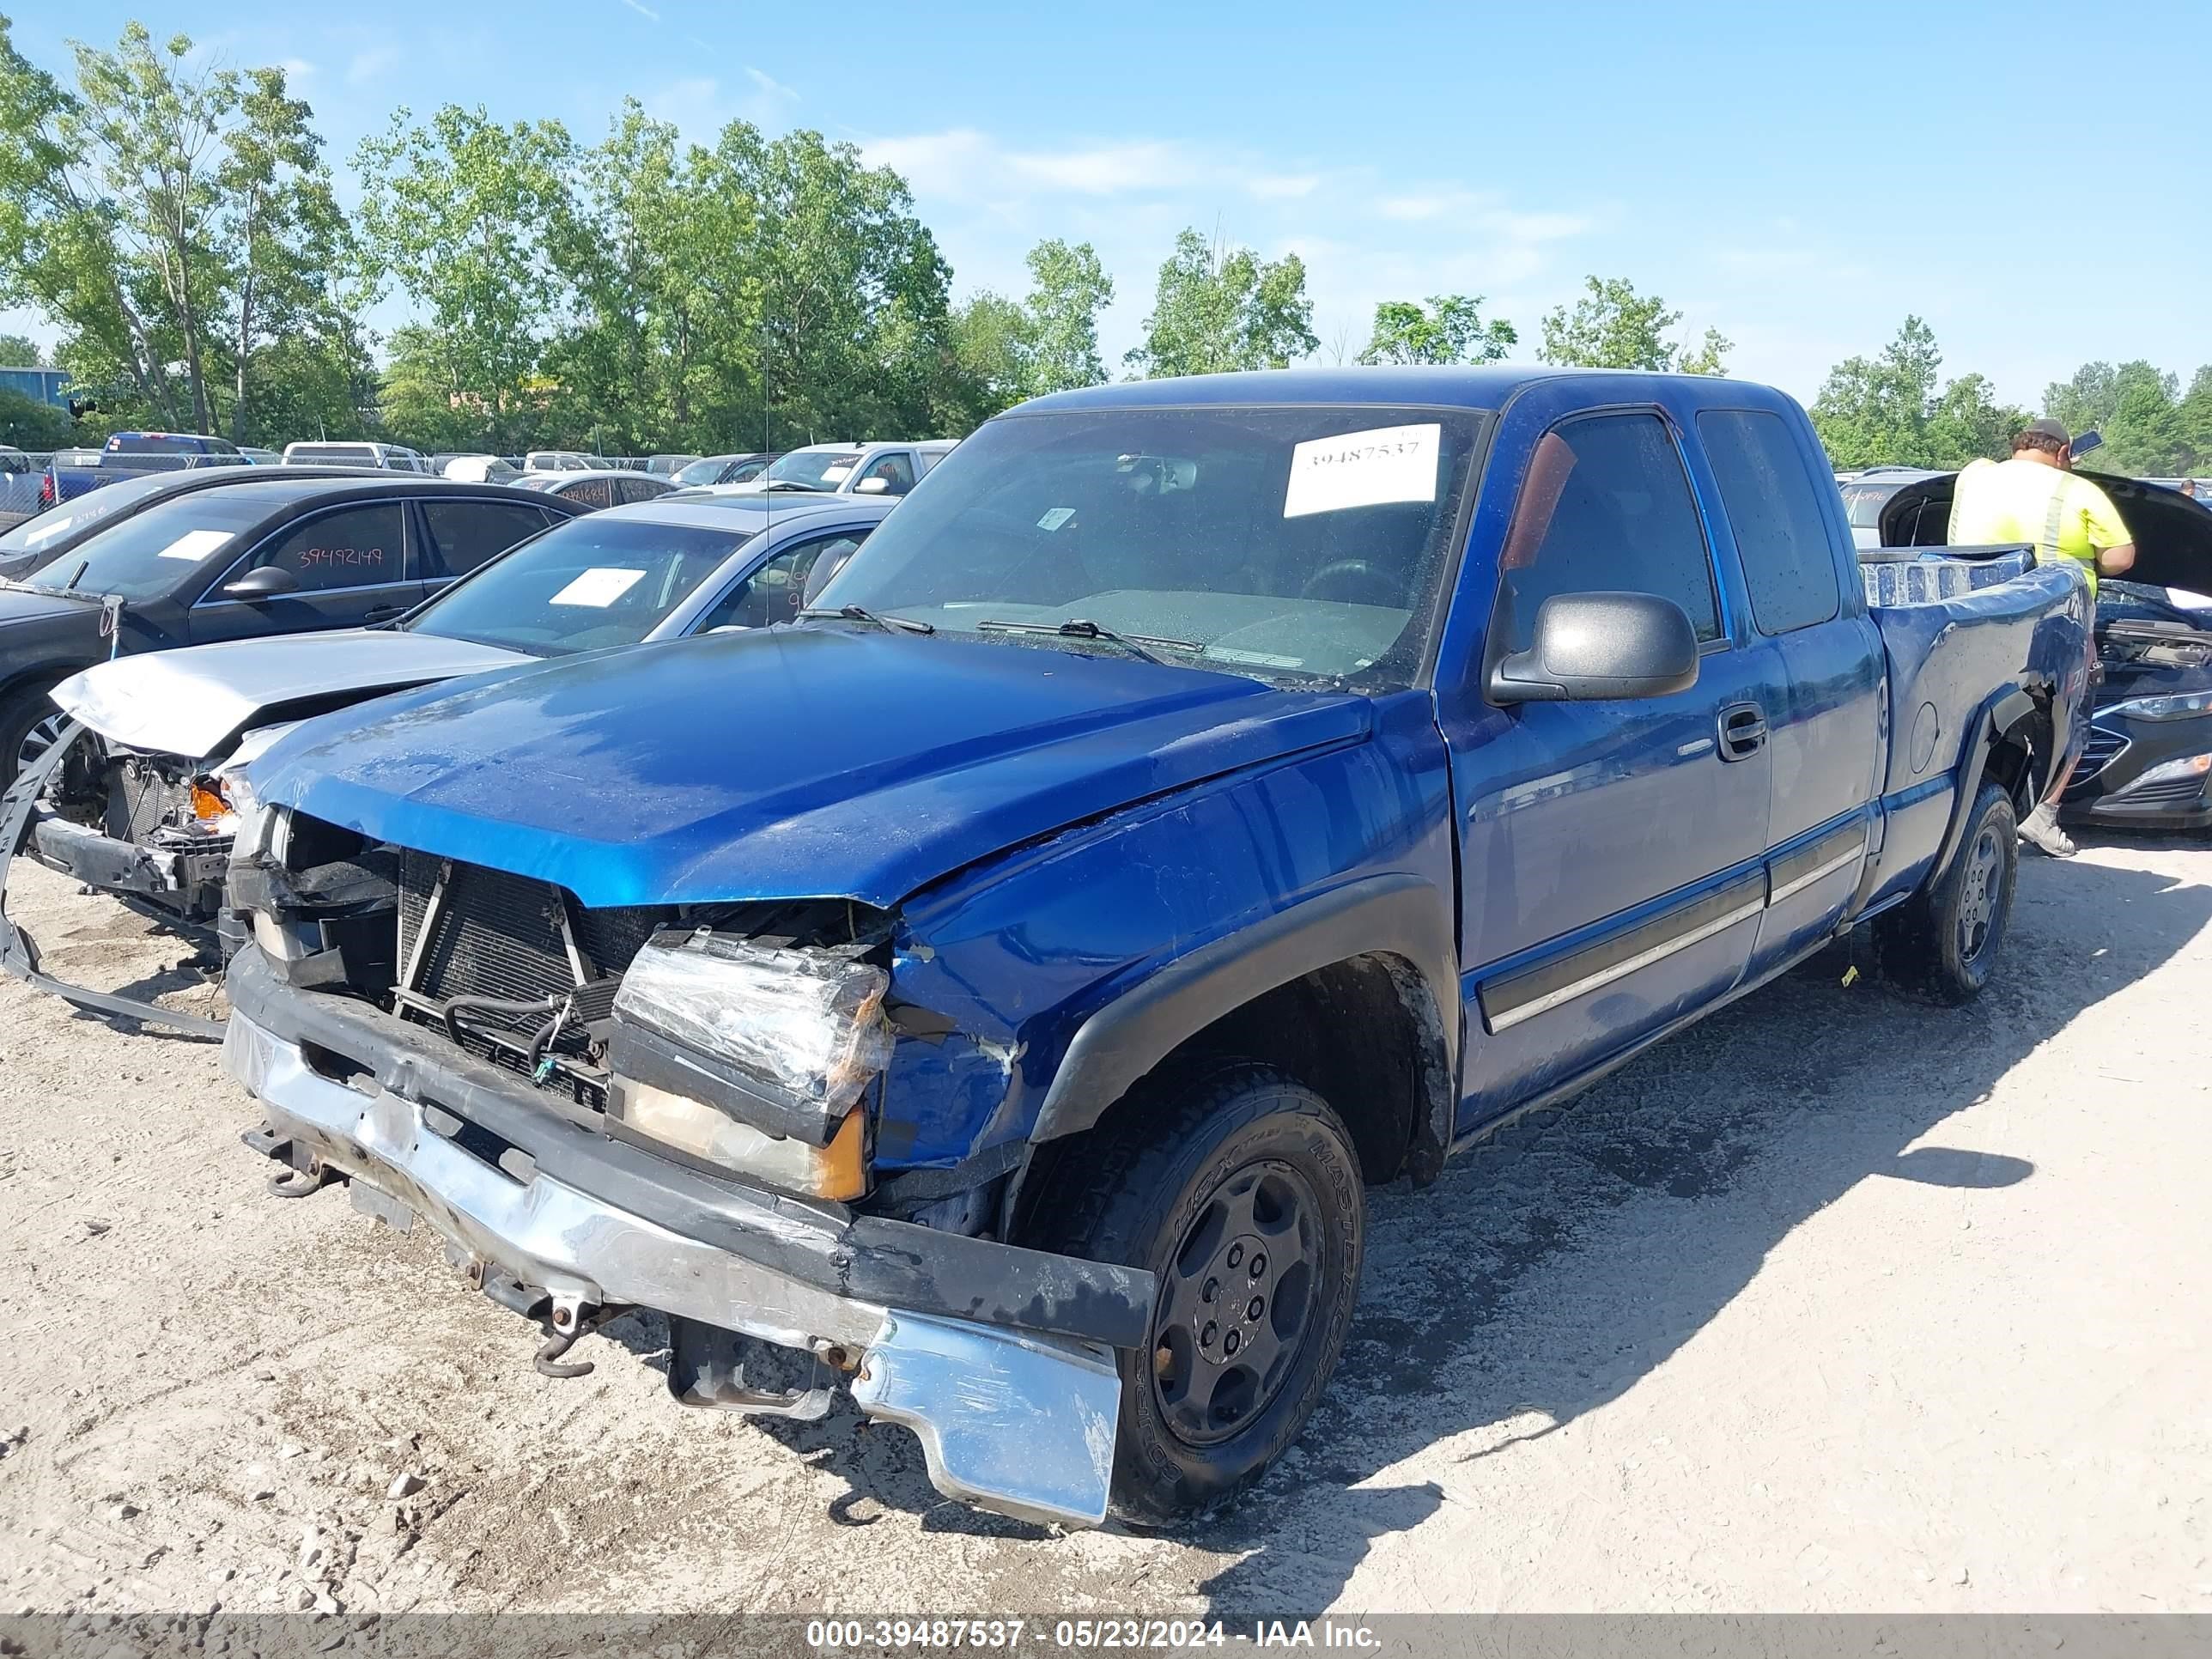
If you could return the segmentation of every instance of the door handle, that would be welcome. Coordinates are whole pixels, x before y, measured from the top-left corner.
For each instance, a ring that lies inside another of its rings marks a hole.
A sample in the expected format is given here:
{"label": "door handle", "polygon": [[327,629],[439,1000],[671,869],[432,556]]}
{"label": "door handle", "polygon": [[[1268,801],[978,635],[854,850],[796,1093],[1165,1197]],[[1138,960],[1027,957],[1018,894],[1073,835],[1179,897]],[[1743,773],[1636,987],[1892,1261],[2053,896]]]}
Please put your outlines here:
{"label": "door handle", "polygon": [[1729,705],[1723,709],[1718,716],[1719,757],[1726,763],[1747,759],[1765,747],[1768,733],[1762,710],[1757,704],[1746,702]]}

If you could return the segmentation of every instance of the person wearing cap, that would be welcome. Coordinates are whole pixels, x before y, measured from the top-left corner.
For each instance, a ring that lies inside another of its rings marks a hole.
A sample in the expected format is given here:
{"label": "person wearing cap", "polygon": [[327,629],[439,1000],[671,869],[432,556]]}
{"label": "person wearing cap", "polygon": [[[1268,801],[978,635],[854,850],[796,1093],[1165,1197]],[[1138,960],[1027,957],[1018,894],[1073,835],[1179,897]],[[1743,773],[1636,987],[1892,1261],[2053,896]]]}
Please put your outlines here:
{"label": "person wearing cap", "polygon": [[[2070,434],[2061,422],[2047,417],[2034,421],[2014,436],[2008,461],[1976,460],[1959,473],[1954,483],[1948,538],[1953,545],[1983,545],[2021,542],[2033,544],[2041,557],[2069,556],[2081,563],[2094,601],[2100,575],[2119,576],[2133,567],[2136,551],[2131,535],[2106,493],[2072,471]],[[2045,798],[2020,824],[2021,837],[2054,857],[2068,857],[2076,849],[2057,823],[2057,801],[2072,771],[2071,763],[2053,780]],[[2084,733],[2077,729],[2069,747],[2078,757]],[[2086,697],[2077,713],[2077,728],[2087,721]]]}

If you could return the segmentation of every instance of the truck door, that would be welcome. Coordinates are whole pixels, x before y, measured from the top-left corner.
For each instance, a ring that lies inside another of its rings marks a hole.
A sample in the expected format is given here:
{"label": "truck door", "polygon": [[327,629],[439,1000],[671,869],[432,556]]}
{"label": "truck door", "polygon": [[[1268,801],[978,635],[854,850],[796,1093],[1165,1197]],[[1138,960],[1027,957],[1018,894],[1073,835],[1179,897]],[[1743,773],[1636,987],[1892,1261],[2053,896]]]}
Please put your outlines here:
{"label": "truck door", "polygon": [[[1462,872],[1462,957],[1469,1036],[1461,1107],[1462,1131],[1571,1079],[1730,991],[1747,964],[1764,899],[1771,759],[1763,738],[1764,711],[1784,690],[1774,652],[1743,636],[1723,586],[1671,419],[1654,406],[1579,412],[1588,389],[1564,382],[1524,396],[1500,422],[1460,593],[1480,596],[1485,578],[1474,562],[1494,556],[1496,574],[1488,651],[1523,649],[1539,605],[1553,594],[1621,590],[1656,593],[1681,605],[1704,644],[1698,681],[1690,690],[1657,698],[1522,703],[1500,709],[1484,700],[1480,649],[1450,678],[1439,664],[1438,720],[1451,752]],[[1499,527],[1493,517],[1508,499],[1510,517]]]}
{"label": "truck door", "polygon": [[1766,711],[1773,793],[1768,819],[1769,910],[1762,921],[1751,970],[1764,973],[1831,932],[1856,888],[1867,849],[1880,757],[1887,675],[1880,635],[1867,615],[1856,565],[1826,472],[1816,471],[1800,420],[1771,410],[1709,408],[1694,422],[1742,574],[1752,629],[1771,641],[1787,678]]}

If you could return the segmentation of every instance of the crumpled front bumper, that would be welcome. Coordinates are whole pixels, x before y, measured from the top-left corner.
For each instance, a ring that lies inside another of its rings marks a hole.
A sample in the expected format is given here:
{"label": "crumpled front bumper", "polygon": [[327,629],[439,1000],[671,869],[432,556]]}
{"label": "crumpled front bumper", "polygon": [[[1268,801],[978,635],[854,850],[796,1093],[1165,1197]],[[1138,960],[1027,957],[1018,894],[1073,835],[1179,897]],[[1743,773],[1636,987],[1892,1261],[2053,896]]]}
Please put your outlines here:
{"label": "crumpled front bumper", "polygon": [[221,881],[225,854],[158,854],[56,816],[40,805],[46,781],[88,732],[71,722],[33,767],[20,773],[0,801],[0,967],[32,985],[87,1011],[161,1025],[185,1035],[216,1040],[223,1036],[222,1024],[161,1006],[148,1000],[99,992],[54,978],[40,968],[35,941],[5,915],[6,887],[17,856],[30,856],[93,887],[122,896],[155,901],[181,911],[190,902],[183,896],[188,885]]}
{"label": "crumpled front bumper", "polygon": [[815,1354],[839,1350],[861,1411],[912,1426],[922,1443],[932,1482],[946,1495],[1025,1519],[1087,1526],[1104,1518],[1121,1386],[1111,1348],[1141,1343],[1153,1295],[1152,1275],[850,1213],[704,1176],[612,1139],[522,1082],[362,1003],[287,985],[269,957],[250,945],[233,962],[226,1066],[266,1109],[270,1127],[259,1144],[283,1148],[295,1167],[353,1182],[360,1206],[401,1224],[421,1215],[477,1283],[512,1282],[565,1330],[587,1328],[597,1310],[633,1305]]}

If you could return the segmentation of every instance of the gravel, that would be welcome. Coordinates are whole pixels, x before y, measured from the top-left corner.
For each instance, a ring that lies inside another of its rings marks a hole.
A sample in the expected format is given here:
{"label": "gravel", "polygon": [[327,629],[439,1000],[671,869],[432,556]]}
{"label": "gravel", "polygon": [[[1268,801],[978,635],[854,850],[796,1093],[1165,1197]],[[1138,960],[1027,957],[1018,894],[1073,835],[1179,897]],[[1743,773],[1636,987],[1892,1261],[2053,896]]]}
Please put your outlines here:
{"label": "gravel", "polygon": [[[1317,1614],[1325,1610],[2212,1611],[2212,1414],[2207,1414],[2212,1075],[2212,863],[2196,844],[2140,841],[2093,847],[2069,865],[2029,860],[1999,981],[1965,1012],[1905,1002],[1834,957],[1757,994],[1449,1170],[1433,1189],[1373,1194],[1366,1285],[1345,1365],[1300,1445],[1239,1510],[1182,1534],[1060,1534],[969,1510],[933,1493],[912,1436],[837,1412],[822,1424],[760,1424],[672,1406],[660,1322],[632,1316],[578,1344],[591,1376],[553,1382],[531,1368],[538,1334],[462,1284],[426,1229],[398,1237],[331,1193],[291,1203],[266,1194],[267,1166],[236,1143],[258,1120],[207,1045],[111,1027],[9,981],[0,994],[0,1606],[51,1611],[738,1610]],[[219,989],[129,912],[24,867],[10,898],[57,972],[219,1011]]]}

